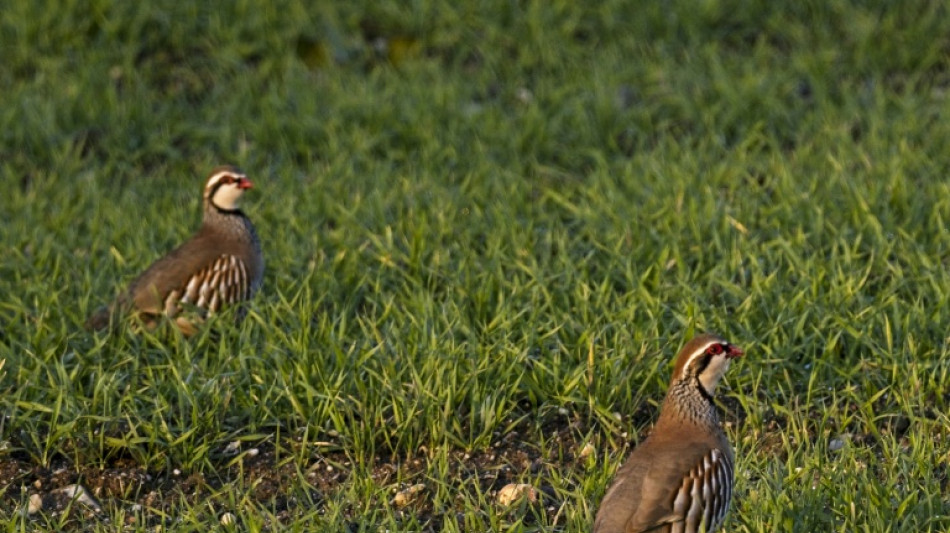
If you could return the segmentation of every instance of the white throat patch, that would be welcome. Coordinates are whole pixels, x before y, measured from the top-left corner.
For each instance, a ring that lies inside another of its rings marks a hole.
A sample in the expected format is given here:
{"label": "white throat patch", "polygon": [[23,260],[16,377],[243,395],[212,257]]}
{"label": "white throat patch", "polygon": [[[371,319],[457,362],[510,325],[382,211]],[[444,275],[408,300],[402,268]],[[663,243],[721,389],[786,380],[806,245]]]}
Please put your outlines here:
{"label": "white throat patch", "polygon": [[730,366],[730,359],[724,355],[718,355],[712,357],[707,367],[698,377],[701,384],[710,396],[714,396],[716,387]]}
{"label": "white throat patch", "polygon": [[224,184],[218,187],[210,200],[212,204],[220,209],[229,211],[237,208],[238,199],[243,195],[243,190],[239,187],[237,182],[234,183]]}

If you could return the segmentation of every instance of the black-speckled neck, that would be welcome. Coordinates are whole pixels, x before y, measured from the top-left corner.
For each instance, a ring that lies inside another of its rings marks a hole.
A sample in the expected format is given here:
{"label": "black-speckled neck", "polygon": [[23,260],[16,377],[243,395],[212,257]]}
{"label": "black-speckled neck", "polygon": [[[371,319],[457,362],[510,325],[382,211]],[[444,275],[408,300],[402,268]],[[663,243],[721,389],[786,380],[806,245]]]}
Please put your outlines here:
{"label": "black-speckled neck", "polygon": [[661,411],[661,416],[665,416],[699,425],[718,429],[720,422],[719,414],[712,397],[705,390],[697,378],[688,378],[679,380],[671,384]]}

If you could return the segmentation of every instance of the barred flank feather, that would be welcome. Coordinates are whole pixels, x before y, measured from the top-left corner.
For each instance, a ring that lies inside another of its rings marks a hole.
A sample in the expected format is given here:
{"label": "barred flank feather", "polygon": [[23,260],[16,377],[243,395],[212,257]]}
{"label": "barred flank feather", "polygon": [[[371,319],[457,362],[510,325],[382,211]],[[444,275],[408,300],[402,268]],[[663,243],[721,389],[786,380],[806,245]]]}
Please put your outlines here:
{"label": "barred flank feather", "polygon": [[694,466],[684,478],[673,502],[673,513],[678,516],[684,516],[685,520],[672,525],[672,532],[695,533],[715,530],[723,521],[731,498],[733,479],[733,467],[729,458],[717,449],[712,449],[703,457],[701,462]]}
{"label": "barred flank feather", "polygon": [[166,308],[180,303],[189,304],[207,310],[210,314],[216,312],[224,305],[231,305],[247,299],[251,296],[250,291],[250,283],[247,277],[247,270],[244,261],[232,255],[222,255],[210,265],[200,270],[190,277],[182,292],[172,291],[166,299]]}

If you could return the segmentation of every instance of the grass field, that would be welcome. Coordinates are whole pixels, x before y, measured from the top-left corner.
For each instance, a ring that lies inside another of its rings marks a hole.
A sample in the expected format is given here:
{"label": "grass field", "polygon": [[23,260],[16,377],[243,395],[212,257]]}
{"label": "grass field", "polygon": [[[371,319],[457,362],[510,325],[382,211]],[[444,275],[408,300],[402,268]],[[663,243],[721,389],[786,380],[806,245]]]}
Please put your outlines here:
{"label": "grass field", "polygon": [[[396,2],[226,2],[213,7],[100,0],[92,2],[9,2],[0,15],[0,530],[28,530],[587,531],[608,482],[631,447],[649,432],[678,347],[697,331],[715,330],[746,350],[719,389],[726,429],[737,450],[737,488],[726,531],[950,531],[950,231],[950,13],[943,3],[704,1],[578,3],[562,1]],[[262,237],[267,264],[264,289],[238,327],[222,315],[191,340],[170,332],[95,334],[82,330],[83,321],[147,265],[196,229],[204,176],[221,162],[240,165],[256,184],[243,205]],[[531,483],[539,497],[503,506],[496,494],[506,483]],[[56,491],[72,484],[83,485],[101,505],[95,510]]]}

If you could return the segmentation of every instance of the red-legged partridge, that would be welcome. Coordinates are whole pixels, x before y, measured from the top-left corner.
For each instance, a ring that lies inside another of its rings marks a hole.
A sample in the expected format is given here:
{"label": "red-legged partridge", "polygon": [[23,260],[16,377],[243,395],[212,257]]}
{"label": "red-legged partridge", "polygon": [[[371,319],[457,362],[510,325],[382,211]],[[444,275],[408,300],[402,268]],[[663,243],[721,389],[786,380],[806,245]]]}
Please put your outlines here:
{"label": "red-legged partridge", "polygon": [[732,496],[734,473],[734,456],[732,448],[720,426],[719,414],[713,400],[716,387],[728,368],[732,359],[743,355],[743,351],[718,336],[705,334],[694,338],[683,347],[677,358],[671,382],[657,422],[651,434],[632,453],[617,473],[599,508],[593,529],[594,533],[689,533],[714,531],[722,524]]}
{"label": "red-legged partridge", "polygon": [[232,166],[221,166],[212,171],[204,188],[202,226],[191,238],[147,268],[110,306],[99,309],[85,322],[88,329],[101,329],[109,325],[121,312],[132,311],[137,312],[147,325],[153,326],[162,313],[174,319],[177,326],[187,335],[195,333],[195,321],[178,314],[190,307],[196,308],[200,315],[212,314],[226,305],[237,304],[253,297],[262,284],[264,264],[259,238],[252,223],[238,207],[238,202],[245,190],[252,187],[252,182],[242,173]]}

